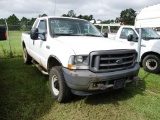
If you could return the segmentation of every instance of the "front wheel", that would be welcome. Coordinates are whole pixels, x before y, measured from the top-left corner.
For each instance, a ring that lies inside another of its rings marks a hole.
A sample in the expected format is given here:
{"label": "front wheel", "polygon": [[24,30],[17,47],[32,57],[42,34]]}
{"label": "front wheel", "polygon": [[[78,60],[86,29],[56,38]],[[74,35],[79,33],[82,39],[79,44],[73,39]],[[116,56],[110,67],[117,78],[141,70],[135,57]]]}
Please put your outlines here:
{"label": "front wheel", "polygon": [[71,99],[72,95],[71,91],[67,85],[63,75],[61,66],[54,66],[56,67],[52,67],[49,74],[49,82],[51,94],[52,96],[57,102],[62,103],[67,102]]}
{"label": "front wheel", "polygon": [[153,55],[148,55],[143,59],[142,63],[144,70],[145,70],[152,73],[156,73],[160,72],[160,59],[157,55],[151,54]]}
{"label": "front wheel", "polygon": [[24,63],[27,64],[31,64],[32,58],[28,53],[25,47],[23,49],[23,55]]}

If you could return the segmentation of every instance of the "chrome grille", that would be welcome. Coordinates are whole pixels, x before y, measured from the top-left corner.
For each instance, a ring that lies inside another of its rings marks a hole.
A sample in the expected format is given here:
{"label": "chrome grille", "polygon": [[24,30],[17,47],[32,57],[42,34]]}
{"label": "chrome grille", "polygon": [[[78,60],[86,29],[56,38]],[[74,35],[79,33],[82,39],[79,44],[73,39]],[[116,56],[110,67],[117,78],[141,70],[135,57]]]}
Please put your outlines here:
{"label": "chrome grille", "polygon": [[94,72],[104,72],[109,71],[107,72],[120,70],[124,69],[127,69],[133,67],[135,63],[137,56],[137,52],[134,50],[108,50],[106,51],[95,51],[90,53],[90,70]]}

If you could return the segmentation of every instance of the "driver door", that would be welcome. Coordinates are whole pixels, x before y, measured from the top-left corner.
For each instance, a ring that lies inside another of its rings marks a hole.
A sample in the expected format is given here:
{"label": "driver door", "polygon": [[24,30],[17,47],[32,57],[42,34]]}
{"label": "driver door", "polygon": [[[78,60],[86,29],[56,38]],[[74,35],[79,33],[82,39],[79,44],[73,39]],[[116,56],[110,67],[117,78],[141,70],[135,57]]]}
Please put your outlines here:
{"label": "driver door", "polygon": [[34,58],[37,62],[41,64],[41,60],[43,57],[41,52],[42,50],[40,49],[44,49],[41,47],[43,47],[46,41],[45,40],[46,33],[47,29],[46,20],[45,19],[41,19],[39,22],[39,24],[37,26],[39,35],[38,33],[38,39],[37,40],[33,40],[32,45],[31,44],[34,54],[35,57]]}
{"label": "driver door", "polygon": [[[138,37],[134,30],[131,28],[123,28],[120,34],[119,41],[120,41],[127,44],[131,46],[132,48],[137,50],[138,42]],[[129,35],[133,35],[133,40],[132,41],[128,41],[128,37]]]}

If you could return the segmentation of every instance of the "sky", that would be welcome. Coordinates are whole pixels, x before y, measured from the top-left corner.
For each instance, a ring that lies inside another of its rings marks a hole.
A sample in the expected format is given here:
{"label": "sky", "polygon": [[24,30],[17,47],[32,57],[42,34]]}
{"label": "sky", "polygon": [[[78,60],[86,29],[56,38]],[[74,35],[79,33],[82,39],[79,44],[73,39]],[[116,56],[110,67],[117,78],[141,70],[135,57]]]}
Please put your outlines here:
{"label": "sky", "polygon": [[93,15],[93,16],[97,21],[98,19],[105,20],[114,19],[114,21],[116,17],[120,17],[120,15],[121,11],[126,9],[131,8],[137,12],[143,8],[148,6],[156,4],[160,4],[160,0],[0,0],[0,18],[7,18],[11,15],[14,14],[20,19],[23,17],[30,18],[34,17],[35,18],[39,16],[38,15],[46,13],[44,14],[55,16],[62,16],[63,14],[67,14],[69,10],[74,10],[77,16],[81,14],[82,15]]}

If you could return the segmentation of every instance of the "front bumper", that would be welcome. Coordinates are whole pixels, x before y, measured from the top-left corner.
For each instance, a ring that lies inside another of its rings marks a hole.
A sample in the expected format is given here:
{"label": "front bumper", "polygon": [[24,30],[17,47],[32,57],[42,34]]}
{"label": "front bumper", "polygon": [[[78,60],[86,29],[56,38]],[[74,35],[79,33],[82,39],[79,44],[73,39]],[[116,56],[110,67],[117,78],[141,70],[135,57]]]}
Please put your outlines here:
{"label": "front bumper", "polygon": [[109,88],[117,89],[119,88],[126,87],[124,86],[128,83],[134,82],[135,81],[138,74],[139,70],[140,67],[138,63],[134,66],[135,67],[129,69],[117,71],[112,72],[100,73],[94,73],[89,70],[71,70],[64,68],[63,67],[63,72],[66,82],[68,86],[73,92],[74,93],[80,95],[85,95],[85,93],[90,94],[91,94],[97,91],[99,92],[103,90],[103,91]]}

